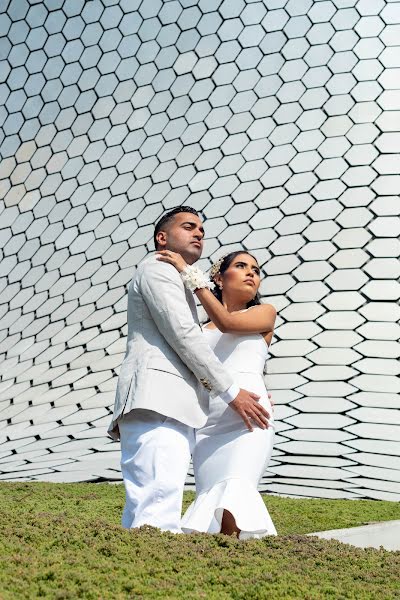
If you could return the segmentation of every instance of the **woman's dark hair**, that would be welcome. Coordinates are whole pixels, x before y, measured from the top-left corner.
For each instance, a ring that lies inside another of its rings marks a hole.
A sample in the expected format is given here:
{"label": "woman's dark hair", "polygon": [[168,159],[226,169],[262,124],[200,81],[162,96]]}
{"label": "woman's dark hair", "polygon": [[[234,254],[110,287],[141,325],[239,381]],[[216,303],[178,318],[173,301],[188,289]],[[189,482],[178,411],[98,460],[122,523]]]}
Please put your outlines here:
{"label": "woman's dark hair", "polygon": [[[225,271],[229,268],[233,261],[236,257],[242,254],[247,254],[253,258],[258,262],[256,258],[250,253],[246,251],[235,251],[230,253],[225,256],[216,275],[219,274],[223,275]],[[246,306],[247,308],[261,304],[260,296],[258,291],[256,295]],[[217,285],[216,285],[213,291],[214,296],[222,303],[222,292]]]}

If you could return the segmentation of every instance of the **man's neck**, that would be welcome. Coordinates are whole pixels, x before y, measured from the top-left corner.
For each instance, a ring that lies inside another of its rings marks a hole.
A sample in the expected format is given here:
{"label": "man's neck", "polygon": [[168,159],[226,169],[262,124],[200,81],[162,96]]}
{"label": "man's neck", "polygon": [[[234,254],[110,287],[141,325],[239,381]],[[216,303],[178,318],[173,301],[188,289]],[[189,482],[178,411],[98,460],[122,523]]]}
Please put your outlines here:
{"label": "man's neck", "polygon": [[200,258],[195,258],[189,254],[184,253],[181,249],[181,251],[175,249],[171,247],[166,247],[165,250],[169,250],[173,252],[177,252],[181,254],[182,257],[188,265],[192,265],[196,263],[199,259]]}

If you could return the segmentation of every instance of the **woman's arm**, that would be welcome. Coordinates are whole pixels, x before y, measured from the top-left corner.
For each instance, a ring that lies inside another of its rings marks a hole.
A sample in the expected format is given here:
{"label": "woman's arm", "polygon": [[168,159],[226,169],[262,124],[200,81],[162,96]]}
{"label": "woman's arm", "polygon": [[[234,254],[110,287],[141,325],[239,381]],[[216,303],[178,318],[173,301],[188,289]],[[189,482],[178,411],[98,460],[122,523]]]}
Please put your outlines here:
{"label": "woman's arm", "polygon": [[267,333],[273,331],[276,317],[276,310],[271,304],[257,305],[244,312],[229,313],[223,305],[218,300],[208,288],[202,288],[195,292],[211,320],[222,333]]}
{"label": "woman's arm", "polygon": [[[276,309],[271,305],[256,305],[250,310],[243,312],[230,313],[226,309],[219,301],[209,289],[205,288],[201,288],[195,292],[200,301],[210,318],[220,331],[224,333],[262,333],[266,334],[273,332],[276,316]],[[170,263],[181,273],[187,265],[180,254],[170,251],[157,251],[157,258],[161,261]]]}

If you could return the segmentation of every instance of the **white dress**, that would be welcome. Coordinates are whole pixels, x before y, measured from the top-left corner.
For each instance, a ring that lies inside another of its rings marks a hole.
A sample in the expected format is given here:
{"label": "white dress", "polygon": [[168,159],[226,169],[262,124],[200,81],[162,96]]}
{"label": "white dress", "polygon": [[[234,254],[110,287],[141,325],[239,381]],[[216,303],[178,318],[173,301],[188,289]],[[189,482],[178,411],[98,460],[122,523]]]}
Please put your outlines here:
{"label": "white dress", "polygon": [[[269,429],[264,430],[254,425],[253,432],[248,431],[241,417],[220,398],[210,398],[209,417],[204,427],[197,430],[193,462],[196,486],[196,498],[187,510],[182,520],[182,530],[187,533],[195,531],[200,532],[218,533],[221,529],[221,524],[224,508],[233,515],[240,532],[239,539],[258,538],[268,535],[276,535],[276,530],[266,507],[257,489],[258,484],[271,457],[274,437],[274,423],[271,417]],[[271,408],[263,378],[264,366],[269,354],[267,345],[261,334],[238,334],[222,333],[217,329],[203,328],[204,334],[216,355],[225,366],[239,386],[261,396],[260,403],[272,414]]]}

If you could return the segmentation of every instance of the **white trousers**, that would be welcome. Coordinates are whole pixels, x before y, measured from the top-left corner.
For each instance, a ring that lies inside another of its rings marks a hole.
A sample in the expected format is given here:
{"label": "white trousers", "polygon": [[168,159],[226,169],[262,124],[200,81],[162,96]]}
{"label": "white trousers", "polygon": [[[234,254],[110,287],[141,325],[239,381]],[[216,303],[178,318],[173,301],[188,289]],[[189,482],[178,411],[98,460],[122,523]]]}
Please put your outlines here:
{"label": "white trousers", "polygon": [[181,533],[181,517],[183,489],[195,440],[195,430],[179,421],[149,410],[134,409],[122,418],[119,424],[121,447],[121,469],[125,486],[126,500],[122,518],[122,527],[133,528],[146,524],[176,533]]}

